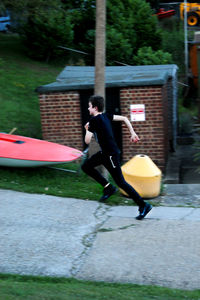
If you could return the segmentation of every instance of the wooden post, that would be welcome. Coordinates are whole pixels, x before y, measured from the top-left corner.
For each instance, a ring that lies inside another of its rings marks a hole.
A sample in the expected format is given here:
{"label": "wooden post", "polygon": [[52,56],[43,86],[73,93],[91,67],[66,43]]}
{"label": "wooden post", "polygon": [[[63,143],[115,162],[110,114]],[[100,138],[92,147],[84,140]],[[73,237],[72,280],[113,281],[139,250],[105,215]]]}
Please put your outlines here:
{"label": "wooden post", "polygon": [[[106,109],[105,87],[105,57],[106,49],[105,45],[106,33],[106,0],[96,0],[96,24],[95,45],[95,88],[94,90],[95,94],[104,97],[105,103],[105,107]],[[96,141],[92,138],[89,149],[89,156],[93,155],[95,153],[100,150],[100,148]],[[106,169],[102,166],[97,168],[102,173],[104,177],[108,178],[108,173]]]}
{"label": "wooden post", "polygon": [[105,43],[106,29],[105,31],[106,25],[106,0],[96,0],[96,26],[95,47],[95,94],[97,94],[103,96],[105,100],[105,56],[106,50]]}

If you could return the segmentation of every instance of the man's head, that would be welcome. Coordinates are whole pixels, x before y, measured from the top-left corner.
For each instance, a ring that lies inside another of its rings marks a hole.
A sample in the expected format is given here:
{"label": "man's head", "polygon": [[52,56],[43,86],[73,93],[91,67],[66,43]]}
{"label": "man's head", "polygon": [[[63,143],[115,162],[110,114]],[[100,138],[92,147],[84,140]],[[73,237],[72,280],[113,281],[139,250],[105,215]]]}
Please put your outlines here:
{"label": "man's head", "polygon": [[104,98],[102,96],[96,95],[94,95],[89,98],[89,103],[91,103],[92,108],[97,108],[95,109],[99,112],[103,112],[104,108]]}

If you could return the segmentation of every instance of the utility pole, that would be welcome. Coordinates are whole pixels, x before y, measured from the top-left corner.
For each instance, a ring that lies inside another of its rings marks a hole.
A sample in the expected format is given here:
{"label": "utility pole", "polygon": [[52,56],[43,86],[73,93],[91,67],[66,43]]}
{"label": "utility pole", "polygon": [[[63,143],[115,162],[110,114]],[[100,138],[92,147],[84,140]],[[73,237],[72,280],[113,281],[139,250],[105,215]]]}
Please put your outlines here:
{"label": "utility pole", "polygon": [[[103,97],[104,97],[105,103],[105,110],[106,108],[105,86],[105,71],[106,43],[106,0],[96,0],[96,24],[95,45],[95,84],[94,93]],[[97,142],[92,138],[89,148],[89,156],[93,155],[95,153],[100,150],[100,148]],[[106,169],[102,166],[98,167],[99,172],[103,174],[104,177],[108,178],[108,173]]]}
{"label": "utility pole", "polygon": [[95,47],[95,94],[97,94],[104,97],[105,100],[105,64],[106,48],[105,44],[106,36],[106,0],[96,0],[96,26]]}

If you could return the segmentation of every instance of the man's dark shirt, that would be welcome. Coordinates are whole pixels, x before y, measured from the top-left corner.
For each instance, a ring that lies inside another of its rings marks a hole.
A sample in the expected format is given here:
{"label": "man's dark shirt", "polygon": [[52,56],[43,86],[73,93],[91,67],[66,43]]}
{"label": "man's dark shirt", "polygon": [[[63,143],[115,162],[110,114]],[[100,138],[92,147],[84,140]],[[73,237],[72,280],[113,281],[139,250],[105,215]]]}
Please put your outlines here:
{"label": "man's dark shirt", "polygon": [[113,114],[103,113],[96,116],[93,116],[90,121],[88,130],[93,133],[99,144],[103,153],[110,155],[119,154],[120,152],[114,138],[111,121],[113,120]]}

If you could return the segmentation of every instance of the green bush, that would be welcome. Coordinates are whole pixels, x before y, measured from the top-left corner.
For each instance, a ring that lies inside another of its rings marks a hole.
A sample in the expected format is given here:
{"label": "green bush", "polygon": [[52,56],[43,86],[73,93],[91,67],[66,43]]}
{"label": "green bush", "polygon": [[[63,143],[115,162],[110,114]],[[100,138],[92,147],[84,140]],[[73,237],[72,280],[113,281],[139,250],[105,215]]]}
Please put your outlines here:
{"label": "green bush", "polygon": [[185,112],[181,114],[180,113],[179,120],[179,131],[181,135],[188,135],[192,133],[193,123],[193,122],[192,118],[190,114],[186,112]]}
{"label": "green bush", "polygon": [[37,15],[31,16],[28,19],[26,24],[22,28],[22,33],[23,41],[28,50],[28,55],[33,58],[49,61],[49,60],[59,56],[63,51],[57,47],[62,46],[69,47],[72,45],[73,37],[73,29],[70,21],[70,17],[62,10],[49,10],[38,13]]}
{"label": "green bush", "polygon": [[130,60],[132,56],[132,47],[130,43],[123,35],[123,33],[122,33],[112,26],[108,26],[107,35],[107,48],[106,50],[107,54],[106,58],[107,60],[107,64],[112,65],[116,65],[116,61],[126,62],[130,61]]}
{"label": "green bush", "polygon": [[[145,46],[151,46],[153,50],[158,50],[161,44],[161,34],[157,26],[157,18],[154,16],[149,4],[142,0],[107,0],[107,13],[106,36],[106,53],[107,65],[111,65],[116,64],[115,61],[118,61],[129,64],[133,64],[134,60],[133,58],[136,54],[138,49]],[[74,34],[75,38],[74,41],[75,47],[90,54],[86,58],[88,64],[92,64],[94,60],[95,21],[95,8],[93,5],[93,14],[91,10],[86,10],[80,15],[77,10],[78,9],[72,11],[72,15],[78,14],[78,20],[73,17],[74,22]],[[86,23],[90,15],[90,24]]]}
{"label": "green bush", "polygon": [[170,26],[169,24],[167,29],[167,27],[166,27],[162,29],[162,50],[167,52],[171,54],[172,55],[173,63],[177,64],[179,68],[179,73],[184,73],[185,68],[184,61],[184,33],[182,23],[180,23],[180,19],[178,23],[172,21]]}
{"label": "green bush", "polygon": [[4,63],[4,62],[2,58],[0,58],[0,68]]}
{"label": "green bush", "polygon": [[143,47],[138,50],[137,55],[134,59],[135,59],[135,63],[138,65],[154,65],[165,64],[169,64],[173,63],[172,56],[170,53],[165,52],[161,50],[153,51],[151,47]]}

